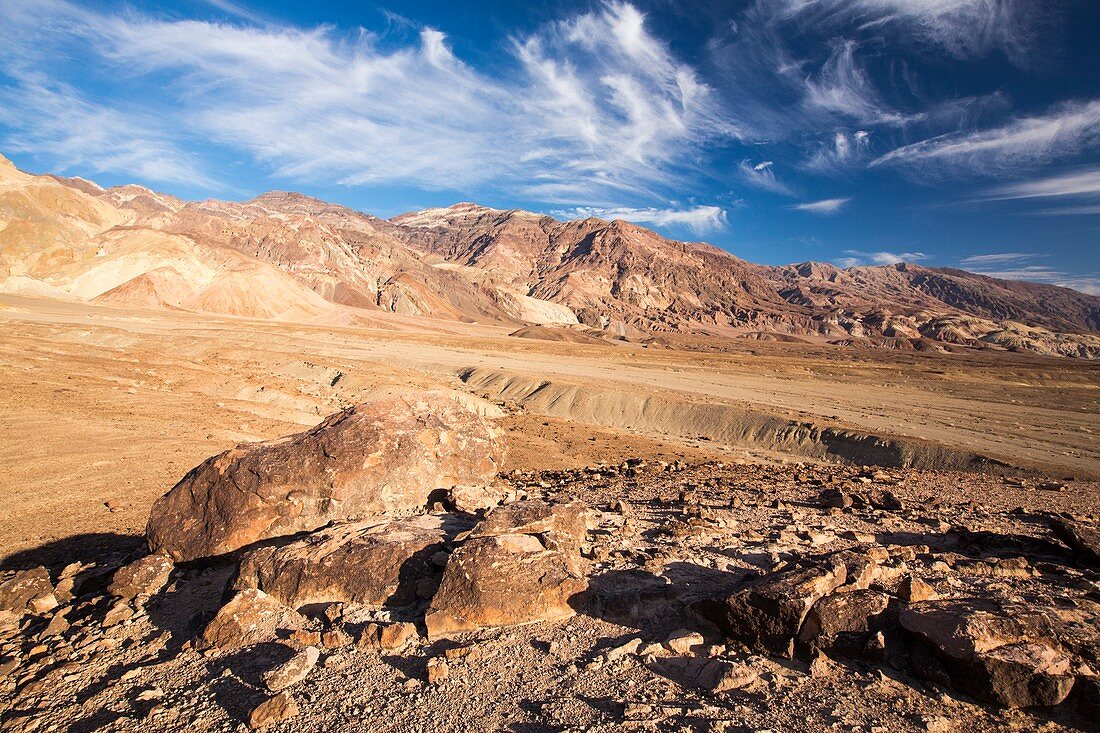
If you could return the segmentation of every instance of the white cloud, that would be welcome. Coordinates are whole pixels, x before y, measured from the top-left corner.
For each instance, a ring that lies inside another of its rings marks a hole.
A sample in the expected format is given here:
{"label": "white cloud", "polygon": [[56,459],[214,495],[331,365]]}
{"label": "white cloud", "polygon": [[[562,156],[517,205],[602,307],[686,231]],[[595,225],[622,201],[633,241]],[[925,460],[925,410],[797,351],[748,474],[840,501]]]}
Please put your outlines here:
{"label": "white cloud", "polygon": [[141,180],[178,183],[209,189],[225,189],[175,140],[161,131],[156,121],[137,113],[126,113],[89,101],[71,87],[46,80],[33,73],[18,73],[16,84],[0,87],[0,123],[9,129],[3,140],[7,151],[48,157],[54,170],[63,172],[75,168],[89,168],[96,172],[124,172]]}
{"label": "white cloud", "polygon": [[872,161],[871,165],[899,165],[936,177],[953,176],[963,172],[987,175],[1018,174],[1021,169],[1041,165],[1071,155],[1100,142],[1100,101],[1066,104],[1045,115],[1017,119],[999,128],[966,134],[945,135],[898,148]]}
{"label": "white cloud", "polygon": [[1059,197],[1100,197],[1100,169],[1073,172],[1004,185],[990,189],[985,197],[990,200]]}
{"label": "white cloud", "polygon": [[1013,252],[1011,253],[994,253],[968,256],[960,259],[958,263],[964,267],[982,267],[992,265],[997,265],[1023,262],[1044,256],[1037,253],[1029,253]]}
{"label": "white cloud", "polygon": [[796,210],[819,214],[829,215],[837,213],[842,207],[850,201],[850,198],[833,198],[798,204],[791,207]]}
{"label": "white cloud", "polygon": [[[112,15],[60,0],[0,5],[0,61],[6,74],[21,57],[28,66],[48,68],[76,50],[106,73],[131,82],[131,108],[113,107],[120,129],[136,129],[138,120],[159,120],[156,138],[166,141],[185,135],[246,152],[281,178],[353,185],[407,183],[426,188],[529,187],[528,192],[549,201],[614,200],[625,194],[644,199],[680,180],[696,165],[703,143],[736,134],[720,112],[710,88],[650,30],[644,15],[628,4],[611,3],[515,39],[504,67],[491,76],[471,68],[455,55],[442,32],[425,27],[413,42],[395,42],[364,31],[350,36],[330,27],[306,29],[277,25],[228,24],[150,16],[131,11]],[[14,110],[34,105],[32,90],[15,87],[6,101]],[[120,170],[121,159],[104,153],[95,165]],[[41,149],[49,151],[56,128],[38,134]],[[229,13],[240,8],[225,0],[213,3]]]}
{"label": "white cloud", "polygon": [[851,257],[836,259],[838,264],[842,262],[847,263],[841,266],[848,267],[867,264],[882,265],[889,265],[906,262],[917,262],[928,258],[927,254],[920,252],[902,252],[898,253],[886,251],[868,252],[850,249],[844,252]]}
{"label": "white cloud", "polygon": [[836,45],[817,77],[805,80],[805,102],[807,106],[853,119],[858,123],[893,124],[903,124],[918,119],[920,115],[913,116],[901,114],[889,108],[880,98],[877,91],[869,80],[865,71],[858,65],[855,55],[856,43],[849,40]]}
{"label": "white cloud", "polygon": [[862,130],[851,133],[842,131],[836,132],[829,144],[820,144],[803,166],[807,169],[823,173],[834,173],[842,171],[866,160],[870,149],[870,133]]}
{"label": "white cloud", "polygon": [[785,0],[786,15],[799,19],[802,23],[836,27],[858,22],[865,28],[876,26],[893,26],[907,37],[933,44],[961,59],[986,53],[993,49],[1000,49],[1021,65],[1029,64],[1036,22],[1050,15],[1051,10],[1031,0]]}
{"label": "white cloud", "polygon": [[748,184],[760,189],[784,195],[793,195],[792,191],[788,186],[778,179],[774,171],[774,163],[770,161],[764,161],[754,164],[747,160],[742,160],[738,167],[741,178]]}
{"label": "white cloud", "polygon": [[1025,281],[1056,285],[1069,288],[1092,295],[1100,295],[1100,273],[1090,273],[1084,272],[1070,273],[1045,266],[1034,265],[1005,269],[973,269],[974,273],[1000,279]]}
{"label": "white cloud", "polygon": [[552,211],[553,216],[570,220],[594,217],[604,219],[620,219],[640,224],[651,224],[659,226],[685,227],[696,233],[702,233],[725,229],[728,223],[728,216],[725,210],[716,206],[696,206],[685,208],[636,208],[618,207],[612,208],[590,207],[576,207],[571,209]]}

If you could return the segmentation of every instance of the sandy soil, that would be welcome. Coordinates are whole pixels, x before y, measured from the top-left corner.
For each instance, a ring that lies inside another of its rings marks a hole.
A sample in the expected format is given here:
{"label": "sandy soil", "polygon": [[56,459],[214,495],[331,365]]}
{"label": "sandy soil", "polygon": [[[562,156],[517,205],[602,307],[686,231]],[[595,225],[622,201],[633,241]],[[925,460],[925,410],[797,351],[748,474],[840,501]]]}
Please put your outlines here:
{"label": "sandy soil", "polygon": [[[150,503],[202,459],[236,444],[295,432],[378,389],[392,386],[467,389],[457,375],[469,367],[500,371],[592,389],[724,403],[814,425],[920,439],[1065,477],[1100,476],[1100,365],[1030,356],[906,354],[777,343],[729,343],[722,352],[652,350],[621,343],[612,348],[509,338],[505,329],[385,316],[372,317],[365,326],[289,324],[114,308],[17,296],[0,296],[0,493],[8,509],[0,519],[0,557],[76,536],[141,533]],[[620,460],[624,457],[789,461],[766,445],[728,445],[704,435],[684,436],[677,426],[646,420],[625,429],[586,425],[560,415],[514,412],[502,420],[510,432],[513,467],[551,469]]]}

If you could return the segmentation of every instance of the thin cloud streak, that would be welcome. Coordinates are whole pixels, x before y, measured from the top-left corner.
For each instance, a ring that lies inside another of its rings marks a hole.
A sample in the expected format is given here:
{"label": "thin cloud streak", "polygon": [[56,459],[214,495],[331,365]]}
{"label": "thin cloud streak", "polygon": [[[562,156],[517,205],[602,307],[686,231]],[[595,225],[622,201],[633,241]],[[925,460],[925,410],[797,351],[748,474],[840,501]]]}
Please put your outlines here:
{"label": "thin cloud streak", "polygon": [[715,206],[695,206],[687,208],[626,208],[576,207],[571,209],[551,211],[551,215],[569,220],[583,219],[592,217],[611,220],[618,219],[640,224],[654,224],[660,226],[685,227],[698,234],[726,229],[728,223],[728,214],[723,208]]}
{"label": "thin cloud streak", "polygon": [[798,204],[791,207],[795,210],[824,215],[831,215],[836,213],[851,200],[848,198],[832,198],[817,201]]}
{"label": "thin cloud streak", "polygon": [[937,137],[897,148],[871,162],[871,166],[896,165],[933,177],[953,177],[959,174],[996,175],[1017,174],[1023,169],[1042,165],[1076,153],[1100,141],[1100,100],[1065,104],[1045,115],[1019,118],[999,128],[966,134],[954,134]]}

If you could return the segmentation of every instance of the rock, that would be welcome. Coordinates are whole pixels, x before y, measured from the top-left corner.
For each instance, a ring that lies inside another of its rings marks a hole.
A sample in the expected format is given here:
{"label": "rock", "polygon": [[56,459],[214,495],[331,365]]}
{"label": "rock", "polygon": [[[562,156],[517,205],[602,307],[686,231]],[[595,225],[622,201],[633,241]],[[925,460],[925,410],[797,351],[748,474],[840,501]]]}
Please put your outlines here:
{"label": "rock", "polygon": [[735,664],[724,660],[695,657],[677,657],[668,659],[655,660],[653,663],[656,668],[683,686],[694,687],[718,693],[751,685],[758,677],[758,672],[742,664]]}
{"label": "rock", "polygon": [[118,601],[105,613],[102,623],[105,629],[119,624],[132,618],[135,614],[134,610],[127,601]]}
{"label": "rock", "polygon": [[893,511],[899,511],[904,509],[904,504],[893,492],[887,491],[872,491],[869,496],[869,502],[873,508],[877,509]]}
{"label": "rock", "polygon": [[237,589],[256,588],[294,608],[309,604],[344,602],[374,606],[407,604],[417,599],[417,581],[426,574],[440,575],[432,556],[442,548],[444,541],[470,525],[452,515],[421,515],[406,519],[380,518],[337,524],[280,547],[266,547],[248,552],[242,559],[233,587]]}
{"label": "rock", "polygon": [[428,609],[425,620],[430,639],[483,628],[516,625],[568,617],[576,613],[570,603],[576,603],[587,588],[587,580],[573,570],[580,557],[571,557],[569,552],[547,548],[538,537],[526,534],[502,534],[469,539],[452,554],[445,570],[441,584]]}
{"label": "rock", "polygon": [[396,651],[404,649],[419,637],[415,624],[404,622],[398,622],[385,625],[379,631],[379,647],[385,651]]}
{"label": "rock", "polygon": [[413,509],[425,506],[432,491],[459,485],[489,484],[502,462],[505,449],[502,431],[486,418],[462,406],[443,393],[424,392],[365,402],[333,415],[310,430],[278,440],[240,446],[213,457],[191,470],[176,486],[154,504],[147,527],[150,548],[182,561],[225,554],[267,538],[314,530],[334,520]]}
{"label": "rock", "polygon": [[168,556],[160,553],[154,553],[141,558],[117,570],[108,589],[111,595],[122,600],[129,601],[142,596],[148,597],[160,592],[167,584],[171,573],[175,565]]}
{"label": "rock", "polygon": [[456,511],[470,514],[474,514],[491,509],[501,504],[506,497],[505,492],[488,486],[472,486],[460,485],[450,488],[447,503]]}
{"label": "rock", "polygon": [[845,580],[846,570],[843,564],[837,563],[779,572],[764,577],[735,592],[726,598],[702,600],[692,605],[694,612],[717,626],[729,639],[741,641],[753,650],[788,658],[793,657],[795,640],[807,614],[814,604],[840,586]]}
{"label": "rock", "polygon": [[42,614],[58,606],[50,576],[46,568],[39,566],[34,568],[18,571],[8,580],[0,584],[0,610],[7,610],[18,616],[28,613]]}
{"label": "rock", "polygon": [[664,646],[670,651],[677,654],[687,654],[694,648],[702,646],[705,642],[703,636],[699,633],[681,629],[673,632],[666,641]]}
{"label": "rock", "polygon": [[[987,600],[957,599],[928,601],[902,608],[899,618],[901,626],[929,647],[954,687],[978,699],[1011,707],[1049,706],[1059,704],[1069,693],[1075,677],[1070,673],[1070,661],[1059,651],[1047,616],[1039,611],[1003,606]],[[941,674],[924,662],[916,671],[928,677],[937,677]]]}
{"label": "rock", "polygon": [[263,682],[268,689],[273,692],[280,692],[304,680],[316,664],[319,658],[319,650],[313,645],[298,652],[284,663],[264,673]]}
{"label": "rock", "polygon": [[226,604],[219,611],[203,632],[203,640],[208,644],[223,649],[236,649],[272,639],[278,629],[298,629],[304,626],[306,620],[296,612],[263,592],[255,589],[247,589],[239,592]]}
{"label": "rock", "polygon": [[938,598],[938,594],[933,587],[919,578],[909,575],[904,578],[899,585],[897,593],[898,597],[903,601],[907,603],[917,603]]}
{"label": "rock", "polygon": [[302,648],[312,646],[317,646],[321,644],[321,633],[317,631],[302,629],[297,629],[290,634],[288,640],[294,644]]}
{"label": "rock", "polygon": [[852,506],[852,499],[847,493],[835,488],[831,488],[823,490],[818,498],[822,507],[847,508]]}
{"label": "rock", "polygon": [[52,617],[46,627],[39,635],[40,638],[46,638],[62,634],[70,629],[70,624],[63,609]]}
{"label": "rock", "polygon": [[579,546],[585,539],[590,511],[582,502],[573,502],[566,504],[554,504],[540,500],[526,500],[493,509],[466,537],[470,539],[490,537],[508,534],[539,536],[548,548],[561,550],[572,555],[579,554]]}
{"label": "rock", "polygon": [[288,691],[284,691],[265,701],[250,712],[248,724],[251,729],[259,729],[275,723],[286,721],[297,716],[299,712],[295,702]]}
{"label": "rock", "polygon": [[337,649],[351,644],[352,640],[350,636],[341,628],[334,628],[321,633],[322,645],[327,649]]}
{"label": "rock", "polygon": [[1038,643],[1020,643],[1001,646],[978,655],[975,663],[983,674],[965,677],[959,688],[978,698],[1011,707],[1054,706],[1062,702],[1069,694],[1075,682],[1075,677],[1070,671],[1071,662],[1066,656],[1046,645]]}
{"label": "rock", "polygon": [[1100,527],[1063,519],[1055,519],[1051,524],[1052,529],[1057,536],[1073,549],[1080,564],[1100,567]]}
{"label": "rock", "polygon": [[427,680],[429,684],[435,685],[447,678],[449,671],[449,667],[446,659],[441,657],[437,657],[429,660],[426,667]]}
{"label": "rock", "polygon": [[871,632],[882,629],[890,599],[886,594],[871,590],[855,590],[850,592],[833,594],[816,602],[807,615],[798,637],[803,641],[812,642],[820,649],[832,650],[836,649],[846,656],[857,657],[862,653]]}

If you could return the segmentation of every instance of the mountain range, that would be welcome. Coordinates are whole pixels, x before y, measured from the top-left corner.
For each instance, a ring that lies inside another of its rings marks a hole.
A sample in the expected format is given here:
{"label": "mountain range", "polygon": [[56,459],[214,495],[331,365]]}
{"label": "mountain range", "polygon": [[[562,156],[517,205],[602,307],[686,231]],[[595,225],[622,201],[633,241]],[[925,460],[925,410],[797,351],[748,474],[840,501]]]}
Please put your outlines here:
{"label": "mountain range", "polygon": [[130,308],[164,308],[278,320],[355,322],[380,311],[439,319],[511,326],[525,334],[571,333],[661,346],[679,334],[782,340],[913,350],[998,349],[1100,359],[1100,298],[1062,287],[996,279],[959,270],[908,264],[843,268],[813,262],[779,266],[756,265],[706,243],[673,241],[632,223],[591,218],[564,222],[541,214],[461,203],[384,219],[295,193],[273,191],[242,203],[213,200],[189,202],[136,185],[105,188],[84,179],[25,173],[0,155],[0,292],[82,300]]}

